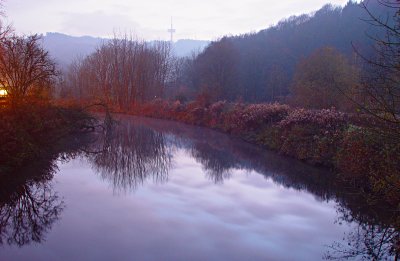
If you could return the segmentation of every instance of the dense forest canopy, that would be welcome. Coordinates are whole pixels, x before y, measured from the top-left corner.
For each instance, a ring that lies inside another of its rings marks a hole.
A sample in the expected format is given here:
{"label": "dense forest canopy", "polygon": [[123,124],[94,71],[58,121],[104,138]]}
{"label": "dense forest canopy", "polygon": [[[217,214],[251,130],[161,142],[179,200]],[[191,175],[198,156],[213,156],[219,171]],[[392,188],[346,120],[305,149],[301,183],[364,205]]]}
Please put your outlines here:
{"label": "dense forest canopy", "polygon": [[[313,14],[294,16],[281,21],[277,25],[253,34],[249,34],[231,37],[225,37],[213,43],[195,59],[194,64],[195,68],[193,78],[197,80],[190,86],[201,92],[207,91],[211,87],[218,92],[209,94],[218,99],[234,100],[239,98],[249,102],[269,102],[283,99],[290,94],[290,88],[297,65],[302,59],[307,57],[317,50],[324,47],[331,47],[346,56],[349,62],[354,64],[358,63],[355,49],[366,56],[371,56],[374,42],[369,36],[380,38],[383,34],[382,28],[372,26],[364,20],[369,19],[367,12],[357,2],[349,2],[343,7],[336,7],[328,4]],[[393,10],[387,9],[375,1],[369,1],[368,6],[369,10],[378,16],[391,18]]]}

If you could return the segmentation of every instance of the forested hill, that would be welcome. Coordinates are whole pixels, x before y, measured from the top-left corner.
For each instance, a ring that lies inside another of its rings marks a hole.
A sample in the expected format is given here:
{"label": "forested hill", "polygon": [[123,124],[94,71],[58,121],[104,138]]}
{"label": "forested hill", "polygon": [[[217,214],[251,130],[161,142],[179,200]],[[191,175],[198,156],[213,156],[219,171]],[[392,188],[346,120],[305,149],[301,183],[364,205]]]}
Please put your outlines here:
{"label": "forested hill", "polygon": [[[371,26],[366,20],[370,19],[367,12],[358,3],[349,2],[343,7],[335,7],[331,5],[327,5],[312,14],[291,17],[280,22],[274,26],[256,33],[223,38],[210,44],[205,50],[194,62],[193,88],[206,92],[208,87],[211,88],[216,99],[224,99],[233,100],[239,97],[249,102],[272,101],[288,95],[291,82],[297,65],[301,59],[308,56],[319,48],[326,47],[333,47],[346,56],[350,62],[355,62],[354,48],[365,55],[370,55],[374,41],[369,36],[382,37],[382,28]],[[368,1],[368,10],[383,18],[393,15],[375,1]]]}
{"label": "forested hill", "polygon": [[85,36],[77,37],[55,32],[50,32],[42,37],[43,47],[49,52],[53,59],[55,59],[58,64],[62,66],[67,66],[75,59],[79,57],[85,57],[95,51],[96,47],[105,42],[106,39],[92,37],[90,36]]}

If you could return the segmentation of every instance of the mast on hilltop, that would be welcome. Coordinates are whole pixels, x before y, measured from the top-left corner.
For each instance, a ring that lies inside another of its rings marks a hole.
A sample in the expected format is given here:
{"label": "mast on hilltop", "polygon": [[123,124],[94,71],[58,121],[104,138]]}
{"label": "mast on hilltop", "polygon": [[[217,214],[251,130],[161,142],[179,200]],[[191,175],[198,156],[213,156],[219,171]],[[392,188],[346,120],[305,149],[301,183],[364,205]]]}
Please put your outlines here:
{"label": "mast on hilltop", "polygon": [[169,34],[170,32],[170,43],[173,44],[173,34],[177,31],[173,28],[173,24],[172,17],[171,18],[171,25],[170,29],[168,29]]}

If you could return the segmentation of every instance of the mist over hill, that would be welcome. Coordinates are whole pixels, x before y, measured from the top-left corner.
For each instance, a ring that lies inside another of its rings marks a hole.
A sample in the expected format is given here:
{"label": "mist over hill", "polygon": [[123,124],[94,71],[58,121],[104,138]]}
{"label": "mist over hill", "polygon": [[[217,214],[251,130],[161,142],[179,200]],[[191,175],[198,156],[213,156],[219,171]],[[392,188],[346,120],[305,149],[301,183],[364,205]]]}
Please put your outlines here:
{"label": "mist over hill", "polygon": [[60,66],[65,66],[71,63],[73,59],[80,57],[84,57],[89,54],[93,52],[97,46],[99,46],[102,42],[107,41],[107,39],[97,38],[88,36],[76,37],[63,34],[59,33],[48,33],[42,37],[42,39],[44,48],[48,50],[50,54],[56,61]]}
{"label": "mist over hill", "polygon": [[184,40],[179,40],[175,42],[173,47],[174,49],[175,54],[179,57],[183,57],[188,56],[192,54],[192,52],[199,53],[203,51],[210,43],[210,41],[201,40],[183,39]]}
{"label": "mist over hill", "polygon": [[[77,37],[55,32],[50,32],[42,37],[43,45],[49,52],[51,56],[55,59],[58,64],[62,67],[69,65],[73,60],[79,57],[84,57],[95,51],[96,47],[110,40],[109,39],[86,36]],[[174,42],[173,47],[174,54],[180,57],[190,56],[192,52],[198,53],[204,50],[210,42],[209,41],[184,39]]]}

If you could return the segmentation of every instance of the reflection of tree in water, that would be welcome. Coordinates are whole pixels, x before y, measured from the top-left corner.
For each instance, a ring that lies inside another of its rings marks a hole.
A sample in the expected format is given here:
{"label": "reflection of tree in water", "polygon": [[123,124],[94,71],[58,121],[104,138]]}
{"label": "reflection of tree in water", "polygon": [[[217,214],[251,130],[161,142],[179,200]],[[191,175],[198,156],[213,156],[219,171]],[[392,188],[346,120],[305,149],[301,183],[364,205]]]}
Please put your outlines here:
{"label": "reflection of tree in water", "polygon": [[129,121],[123,121],[113,130],[113,134],[102,144],[96,146],[102,146],[103,153],[96,154],[88,157],[96,171],[106,180],[110,181],[115,190],[127,190],[134,189],[150,177],[157,182],[162,182],[167,180],[168,176],[168,171],[171,165],[171,153],[166,143],[165,138],[163,133],[156,132],[143,126],[136,125]]}
{"label": "reflection of tree in water", "polygon": [[25,167],[17,169],[11,169],[7,172],[1,173],[0,178],[0,245],[5,244],[23,246],[34,242],[39,243],[43,241],[47,232],[51,229],[52,225],[59,219],[64,208],[65,204],[52,187],[51,181],[57,169],[56,162],[58,160],[67,161],[72,158],[76,157],[92,142],[94,137],[86,135],[65,138],[52,148],[43,153],[40,158],[35,159],[35,162]]}
{"label": "reflection of tree in water", "polygon": [[248,171],[255,171],[262,174],[267,178],[271,178],[276,182],[287,188],[294,188],[298,190],[305,190],[314,194],[322,200],[328,200],[336,197],[336,189],[332,181],[334,177],[330,172],[310,166],[299,161],[284,157],[247,143],[243,142],[221,133],[202,128],[180,124],[173,122],[158,120],[135,118],[136,125],[147,126],[146,130],[163,134],[166,137],[173,137],[168,139],[169,146],[175,147],[186,150],[197,162],[201,163],[207,175],[212,181],[220,183],[225,179],[229,177],[233,169],[242,169]]}
{"label": "reflection of tree in water", "polygon": [[353,190],[335,182],[334,174],[324,170],[309,166],[298,161],[286,158],[245,143],[236,141],[228,136],[202,128],[190,127],[180,124],[142,119],[138,119],[138,123],[149,127],[155,131],[173,136],[172,142],[174,146],[187,150],[202,165],[210,179],[217,183],[221,183],[224,179],[229,178],[232,169],[243,169],[249,171],[253,170],[264,175],[264,176],[285,187],[310,192],[322,201],[333,200],[337,202],[337,210],[341,215],[338,222],[351,224],[355,228],[352,232],[346,235],[344,244],[336,242],[331,245],[324,258],[333,259],[380,260],[397,260],[396,253],[399,249],[399,220],[389,219],[388,209],[377,209],[378,205],[370,206],[362,193]]}
{"label": "reflection of tree in water", "polygon": [[339,206],[338,211],[340,215],[337,220],[337,223],[341,224],[345,223],[353,225],[354,229],[350,232],[344,234],[343,242],[335,242],[329,246],[324,258],[328,260],[398,260],[400,256],[400,218],[396,215],[388,216],[384,222],[371,219],[371,216],[364,216],[356,215],[348,209]]}
{"label": "reflection of tree in water", "polygon": [[194,143],[192,148],[190,150],[191,155],[202,165],[205,171],[207,176],[215,183],[222,183],[224,179],[228,179],[230,176],[230,172],[234,167],[238,168],[237,164],[235,164],[229,154],[224,153],[222,150],[215,149],[211,147],[206,143]]}
{"label": "reflection of tree in water", "polygon": [[[399,231],[391,227],[382,227],[378,225],[368,224],[358,224],[358,227],[349,233],[345,235],[343,243],[339,242],[336,242],[329,246],[329,251],[325,254],[325,259],[332,260],[361,260],[398,260],[399,253],[398,252]],[[397,246],[397,258],[396,255],[396,244]]]}
{"label": "reflection of tree in water", "polygon": [[17,173],[13,173],[19,177],[2,176],[0,184],[0,244],[14,244],[21,246],[35,242],[39,243],[43,241],[46,233],[50,230],[53,223],[58,220],[64,207],[64,203],[52,189],[50,182],[53,175],[54,169],[50,164],[40,169],[34,168],[24,172],[23,174]]}
{"label": "reflection of tree in water", "polygon": [[44,182],[42,183],[25,184],[20,187],[16,199],[11,200],[7,203],[3,203],[0,207],[0,245],[6,242],[9,244],[14,244],[21,246],[34,242],[40,242],[44,239],[44,235],[49,231],[53,223],[58,220],[63,209],[64,205],[56,193],[52,190],[50,185]]}
{"label": "reflection of tree in water", "polygon": [[[337,208],[342,217],[339,221],[358,225],[346,237],[345,249],[341,243],[336,243],[331,246],[325,257],[342,259],[351,257],[378,260],[393,257],[398,238],[398,231],[392,220],[383,221],[387,211],[380,211],[374,214],[369,212],[370,209],[362,195],[354,194],[354,190],[348,189],[334,182],[334,174],[324,170],[309,166],[301,162],[283,157],[246,143],[238,141],[226,135],[206,129],[158,120],[152,120],[126,117],[114,131],[110,139],[107,139],[94,150],[102,150],[103,153],[89,156],[90,161],[103,178],[111,182],[116,190],[127,190],[134,189],[150,177],[157,182],[167,181],[173,150],[182,148],[201,164],[210,180],[216,183],[222,183],[225,179],[230,178],[232,170],[241,169],[248,171],[255,171],[285,187],[312,193],[318,199],[322,201],[333,200],[337,201]],[[371,217],[375,218],[372,222]]]}

